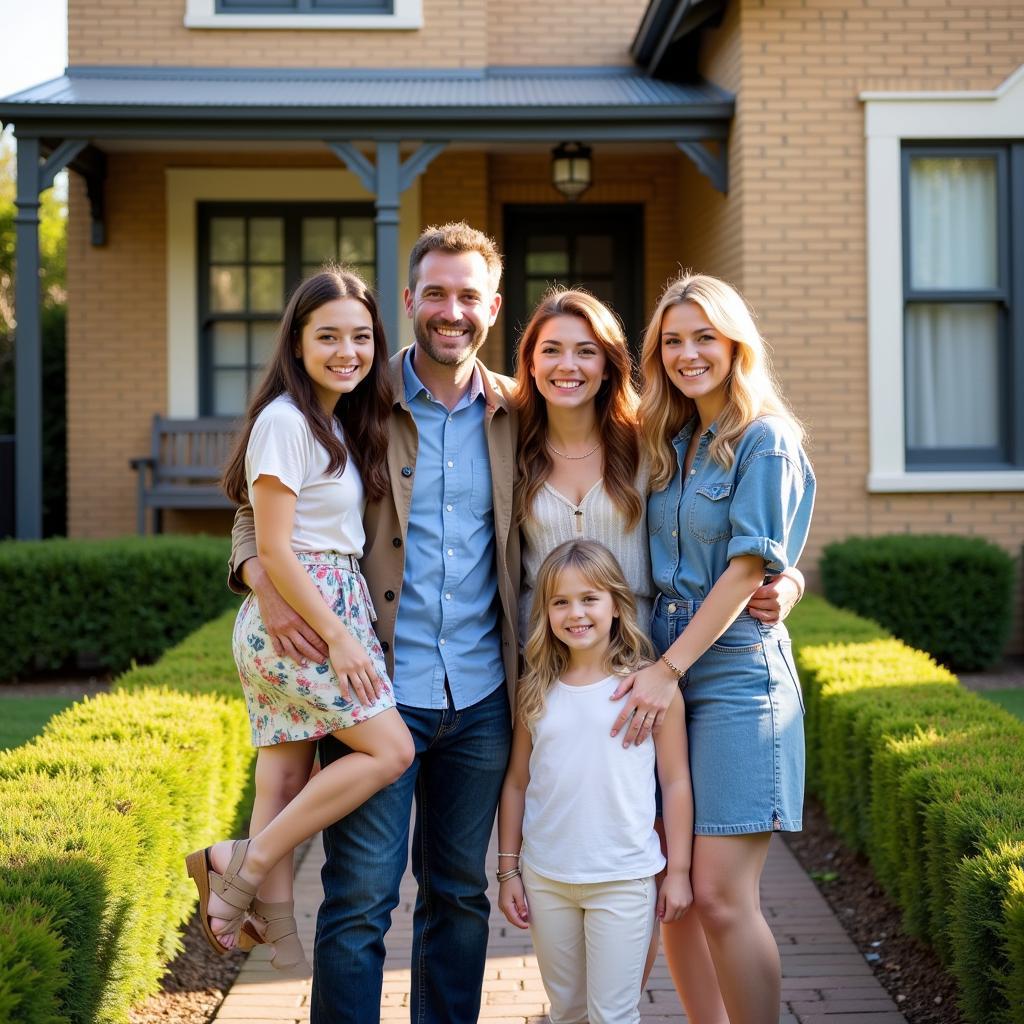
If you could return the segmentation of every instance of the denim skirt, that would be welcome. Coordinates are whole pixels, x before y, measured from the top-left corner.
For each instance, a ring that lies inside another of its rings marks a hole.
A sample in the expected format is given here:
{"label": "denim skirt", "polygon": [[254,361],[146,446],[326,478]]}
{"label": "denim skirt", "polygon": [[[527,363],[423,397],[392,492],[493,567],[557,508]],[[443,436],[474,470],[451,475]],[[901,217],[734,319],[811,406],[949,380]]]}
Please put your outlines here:
{"label": "denim skirt", "polygon": [[365,721],[396,705],[382,650],[372,625],[375,615],[366,584],[354,556],[331,553],[299,553],[295,555],[328,605],[340,616],[369,655],[384,686],[380,697],[371,705],[363,707],[353,692],[351,701],[342,696],[339,681],[329,661],[305,665],[275,653],[254,596],[250,593],[238,611],[233,632],[233,652],[249,714],[253,745],[259,747],[300,740],[314,740]]}
{"label": "denim skirt", "polygon": [[[694,798],[695,834],[722,835],[801,830],[805,763],[802,698],[788,634],[784,624],[767,627],[743,612],[682,678],[680,685],[685,703],[690,766]],[[651,622],[651,636],[658,653],[664,653],[685,628],[702,602],[661,596],[656,600]]]}

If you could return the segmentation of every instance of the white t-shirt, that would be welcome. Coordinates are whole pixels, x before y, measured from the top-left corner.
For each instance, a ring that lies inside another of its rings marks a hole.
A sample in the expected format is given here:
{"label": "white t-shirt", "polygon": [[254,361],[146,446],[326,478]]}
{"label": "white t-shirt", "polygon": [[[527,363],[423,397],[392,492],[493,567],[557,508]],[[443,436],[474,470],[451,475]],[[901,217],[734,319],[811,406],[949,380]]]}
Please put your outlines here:
{"label": "white t-shirt", "polygon": [[525,797],[522,857],[536,873],[559,882],[584,883],[652,877],[666,865],[655,828],[655,753],[653,741],[624,748],[620,738],[611,738],[610,730],[623,704],[609,699],[620,679],[612,676],[592,684],[576,687],[557,681],[547,693],[544,712],[532,727],[532,750],[529,763],[530,778]]}
{"label": "white t-shirt", "polygon": [[[321,552],[332,551],[361,557],[365,541],[365,534],[362,520],[365,507],[365,491],[357,468],[350,454],[342,475],[327,473],[328,453],[316,439],[302,414],[288,395],[280,395],[266,406],[256,419],[247,445],[245,465],[247,486],[251,495],[253,484],[260,475],[275,476],[297,496],[292,535],[292,550],[298,552]],[[343,440],[342,427],[335,421],[336,435]]]}

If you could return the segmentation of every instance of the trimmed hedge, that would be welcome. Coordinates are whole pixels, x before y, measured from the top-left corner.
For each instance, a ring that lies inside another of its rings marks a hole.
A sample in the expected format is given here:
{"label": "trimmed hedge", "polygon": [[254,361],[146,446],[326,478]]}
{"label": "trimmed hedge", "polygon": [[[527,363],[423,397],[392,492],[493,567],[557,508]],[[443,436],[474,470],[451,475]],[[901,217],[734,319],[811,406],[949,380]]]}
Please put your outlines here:
{"label": "trimmed hedge", "polygon": [[1024,786],[1024,723],[960,686],[955,677],[925,654],[891,638],[878,626],[809,595],[791,615],[790,625],[805,695],[808,787],[821,798],[833,826],[850,847],[867,855],[881,884],[902,909],[906,930],[932,945],[959,983],[964,1016],[974,1024],[1024,1024]]}
{"label": "trimmed hedge", "polygon": [[[229,649],[233,612],[228,612],[168,653],[161,662],[125,676],[123,690],[83,701],[55,717],[36,740],[0,756],[0,1020],[36,1024],[124,1024],[130,1006],[157,989],[166,964],[181,947],[178,932],[195,907],[195,891],[183,868],[183,854],[232,833],[250,791],[253,758],[249,723]],[[228,655],[214,657],[214,647]]]}
{"label": "trimmed hedge", "polygon": [[114,672],[128,668],[133,661],[154,661],[165,649],[226,608],[234,600],[224,585],[229,547],[225,540],[199,536],[166,536],[96,541],[56,539],[38,542],[0,541],[0,620],[18,643],[0,646],[0,680],[85,661]]}
{"label": "trimmed hedge", "polygon": [[820,565],[825,596],[832,603],[877,620],[908,644],[931,654],[936,660],[958,671],[982,669],[997,662],[1004,651],[1011,624],[1015,570],[1014,559],[1001,548],[978,537],[900,534],[875,537],[856,537],[826,545]]}

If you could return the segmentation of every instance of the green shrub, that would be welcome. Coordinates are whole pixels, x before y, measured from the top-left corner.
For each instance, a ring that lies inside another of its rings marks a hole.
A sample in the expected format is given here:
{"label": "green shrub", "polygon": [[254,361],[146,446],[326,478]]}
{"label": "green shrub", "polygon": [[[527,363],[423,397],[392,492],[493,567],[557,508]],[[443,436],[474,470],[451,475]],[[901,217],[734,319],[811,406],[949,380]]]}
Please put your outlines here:
{"label": "green shrub", "polygon": [[789,619],[807,710],[808,788],[820,797],[836,830],[851,847],[868,855],[880,883],[902,909],[907,930],[933,945],[958,982],[965,1018],[973,1024],[1024,1024],[1024,790],[1020,785],[1024,723],[959,686],[954,676],[926,655],[886,636],[877,626],[808,595]]}
{"label": "green shrub", "polygon": [[51,540],[39,542],[0,541],[0,619],[17,643],[0,646],[0,680],[43,669],[56,669],[71,663],[91,660],[100,667],[118,672],[135,661],[152,661],[174,643],[227,607],[233,598],[224,585],[228,542],[208,537],[169,536],[98,541]]}
{"label": "green shrub", "polygon": [[910,645],[932,654],[938,661],[959,671],[981,669],[1000,660],[1009,634],[1013,603],[1014,559],[1002,549],[980,538],[937,535],[889,535],[869,538],[851,538],[825,546],[820,565],[825,594],[830,602],[876,620]]}
{"label": "green shrub", "polygon": [[[13,1021],[69,1021],[75,1024],[124,1024],[130,1005],[156,990],[166,964],[180,948],[179,930],[196,905],[195,889],[184,871],[183,854],[234,833],[250,799],[253,753],[245,704],[238,696],[237,675],[229,652],[233,613],[226,613],[164,656],[170,668],[162,679],[165,660],[127,674],[123,689],[81,702],[54,718],[37,740],[0,756],[0,922],[11,922],[7,932],[0,924],[0,1019]],[[29,1008],[21,995],[28,985],[43,997]]]}

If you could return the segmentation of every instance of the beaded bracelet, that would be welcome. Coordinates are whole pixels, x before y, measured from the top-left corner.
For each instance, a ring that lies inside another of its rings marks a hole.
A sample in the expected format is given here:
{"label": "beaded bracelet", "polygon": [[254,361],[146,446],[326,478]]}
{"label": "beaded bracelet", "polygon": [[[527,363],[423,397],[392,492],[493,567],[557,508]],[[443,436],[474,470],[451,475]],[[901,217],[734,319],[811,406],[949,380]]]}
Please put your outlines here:
{"label": "beaded bracelet", "polygon": [[665,654],[661,654],[661,659],[680,680],[685,673],[672,663]]}

